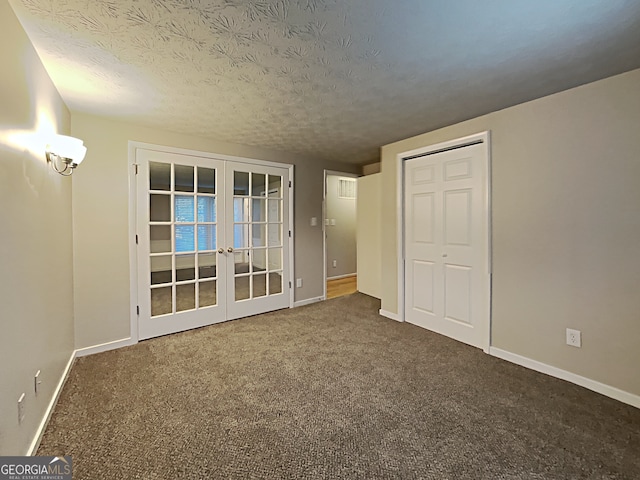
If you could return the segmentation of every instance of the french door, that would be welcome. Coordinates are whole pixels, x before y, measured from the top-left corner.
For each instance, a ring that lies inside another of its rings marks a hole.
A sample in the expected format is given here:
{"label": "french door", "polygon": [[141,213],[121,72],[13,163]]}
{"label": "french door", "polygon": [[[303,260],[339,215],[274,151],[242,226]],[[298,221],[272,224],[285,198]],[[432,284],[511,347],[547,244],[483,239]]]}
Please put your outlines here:
{"label": "french door", "polygon": [[405,191],[404,207],[405,217],[405,318],[409,322],[474,346],[484,348],[488,347],[489,325],[488,307],[489,301],[488,248],[487,160],[484,144],[476,144],[437,153],[420,155],[405,161],[404,179]]}
{"label": "french door", "polygon": [[289,170],[285,168],[140,149],[136,154],[137,173],[137,240],[139,312],[138,334],[141,340],[290,306],[289,293]]}

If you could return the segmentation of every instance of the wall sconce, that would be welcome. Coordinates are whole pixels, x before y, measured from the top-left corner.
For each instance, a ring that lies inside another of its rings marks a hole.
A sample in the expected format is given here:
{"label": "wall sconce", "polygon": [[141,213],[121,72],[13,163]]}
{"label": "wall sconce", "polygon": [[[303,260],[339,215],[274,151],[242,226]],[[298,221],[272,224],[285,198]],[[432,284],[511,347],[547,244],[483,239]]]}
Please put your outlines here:
{"label": "wall sconce", "polygon": [[87,148],[83,145],[83,141],[73,137],[61,135],[56,135],[47,146],[46,151],[46,158],[56,172],[64,176],[70,176],[75,168],[82,162],[86,154]]}

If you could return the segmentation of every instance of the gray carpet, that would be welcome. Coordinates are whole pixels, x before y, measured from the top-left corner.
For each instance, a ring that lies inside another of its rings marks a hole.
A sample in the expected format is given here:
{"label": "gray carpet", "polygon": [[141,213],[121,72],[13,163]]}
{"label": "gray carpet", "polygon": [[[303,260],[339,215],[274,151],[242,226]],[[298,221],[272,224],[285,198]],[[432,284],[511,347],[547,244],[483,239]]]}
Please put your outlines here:
{"label": "gray carpet", "polygon": [[360,293],[318,304],[253,317],[147,341],[134,346],[79,359],[74,366],[39,449],[38,455],[73,455],[74,479],[431,479],[640,479],[640,411],[582,388],[488,356],[481,351],[411,325],[394,322],[378,316],[379,302]]}

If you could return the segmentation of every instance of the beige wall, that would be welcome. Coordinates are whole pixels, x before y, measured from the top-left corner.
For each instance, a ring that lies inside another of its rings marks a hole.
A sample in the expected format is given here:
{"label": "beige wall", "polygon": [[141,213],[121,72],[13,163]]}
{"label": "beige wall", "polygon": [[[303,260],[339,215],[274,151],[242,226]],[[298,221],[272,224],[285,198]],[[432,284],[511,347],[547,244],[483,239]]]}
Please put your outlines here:
{"label": "beige wall", "polygon": [[[60,176],[47,165],[44,152],[47,140],[54,133],[69,133],[69,112],[52,84],[31,44],[7,2],[0,2],[0,29],[3,39],[0,49],[0,163],[0,283],[0,455],[25,455],[28,450],[73,350],[73,307],[71,197],[71,179]],[[26,393],[24,423],[18,424],[17,401],[22,392]],[[37,397],[34,391],[34,374],[40,369],[42,382]]]}
{"label": "beige wall", "polygon": [[[382,150],[383,188],[389,201],[383,203],[383,251],[383,286],[382,309],[397,313],[396,176],[397,153],[487,130],[491,130],[492,144],[493,260],[492,346],[640,395],[640,347],[640,297],[637,293],[640,275],[640,69],[550,96],[386,146]],[[582,330],[583,348],[565,346],[566,327]]]}
{"label": "beige wall", "polygon": [[310,227],[310,217],[322,218],[323,178],[325,168],[354,172],[358,167],[317,161],[296,155],[237,145],[118,122],[74,112],[72,116],[72,134],[83,139],[88,149],[87,158],[73,177],[74,199],[73,205],[75,302],[76,328],[76,348],[84,348],[129,337],[130,329],[129,307],[130,297],[128,230],[129,177],[128,170],[128,144],[130,140],[228,155],[294,164],[295,278],[303,278],[303,287],[295,291],[296,301],[323,296],[322,226]]}
{"label": "beige wall", "polygon": [[[326,270],[328,278],[342,276],[356,273],[356,199],[338,197],[338,179],[345,178],[356,182],[356,178],[333,175],[327,175],[326,210],[326,218],[331,220],[330,225],[326,225]],[[332,267],[335,259],[336,266]]]}
{"label": "beige wall", "polygon": [[357,221],[357,255],[358,291],[377,298],[381,298],[381,266],[382,258],[381,237],[382,175],[378,173],[358,178]]}

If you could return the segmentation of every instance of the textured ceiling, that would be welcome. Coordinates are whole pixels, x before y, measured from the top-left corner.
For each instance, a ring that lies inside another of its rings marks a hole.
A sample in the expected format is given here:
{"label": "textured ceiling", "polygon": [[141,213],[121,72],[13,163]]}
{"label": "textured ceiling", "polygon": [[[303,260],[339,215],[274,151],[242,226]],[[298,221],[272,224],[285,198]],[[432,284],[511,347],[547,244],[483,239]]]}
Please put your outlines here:
{"label": "textured ceiling", "polygon": [[376,162],[380,145],[602,78],[640,67],[640,1],[634,0],[85,0],[9,0],[57,87],[70,109],[220,140],[306,154],[312,157],[358,163]]}

